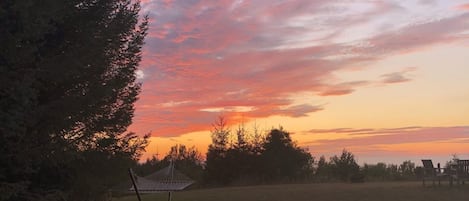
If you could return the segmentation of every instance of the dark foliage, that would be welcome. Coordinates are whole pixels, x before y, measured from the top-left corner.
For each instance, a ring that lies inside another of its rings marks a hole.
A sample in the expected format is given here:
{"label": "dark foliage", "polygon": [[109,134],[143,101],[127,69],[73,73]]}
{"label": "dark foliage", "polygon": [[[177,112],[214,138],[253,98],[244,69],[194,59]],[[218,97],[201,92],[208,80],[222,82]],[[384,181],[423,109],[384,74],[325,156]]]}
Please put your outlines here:
{"label": "dark foliage", "polygon": [[165,163],[164,165],[161,160],[154,156],[150,157],[152,158],[148,158],[145,162],[135,164],[135,167],[132,169],[136,175],[142,176],[146,176],[156,171],[165,167]]}
{"label": "dark foliage", "polygon": [[335,155],[328,160],[322,155],[315,164],[314,159],[308,151],[297,146],[292,140],[289,133],[281,129],[272,129],[265,135],[260,135],[257,128],[254,128],[252,133],[246,130],[242,124],[233,132],[227,127],[226,119],[219,118],[212,131],[212,142],[207,153],[204,182],[208,184],[217,185],[248,185],[252,184],[302,182],[309,181],[323,182],[336,181],[359,183],[367,181],[384,181],[407,180],[415,180],[421,173],[421,168],[417,167],[410,161],[405,161],[400,165],[379,163],[375,164],[365,164],[361,168],[357,163],[354,155],[350,152],[344,149],[340,155]]}
{"label": "dark foliage", "polygon": [[321,156],[317,163],[317,166],[314,175],[315,179],[321,182],[323,182],[331,180],[332,176],[332,169],[331,165],[327,162],[324,156]]}
{"label": "dark foliage", "polygon": [[290,181],[309,177],[312,172],[313,159],[310,153],[294,144],[291,139],[289,133],[280,128],[281,129],[272,129],[266,138],[261,156],[265,170],[264,170],[266,178],[270,180]]}
{"label": "dark foliage", "polygon": [[375,164],[364,164],[362,171],[365,176],[367,180],[376,181],[383,181],[388,180],[389,177],[387,169],[387,165],[384,163],[379,163]]}
{"label": "dark foliage", "polygon": [[344,149],[340,157],[336,156],[331,157],[330,161],[333,173],[336,177],[342,181],[350,181],[352,177],[353,176],[359,174],[359,166],[356,162],[353,154]]}
{"label": "dark foliage", "polygon": [[139,139],[132,133],[126,133],[126,128],[130,125],[134,109],[133,105],[140,90],[140,84],[136,83],[135,71],[141,59],[141,49],[147,29],[147,19],[140,20],[138,16],[140,9],[139,4],[129,0],[88,1],[80,0],[62,1],[56,0],[34,1],[16,1],[6,0],[0,2],[0,80],[0,182],[1,200],[89,200],[94,199],[119,178],[122,170],[134,163],[146,143],[146,139]]}
{"label": "dark foliage", "polygon": [[422,167],[415,167],[414,163],[408,160],[406,160],[400,165],[380,163],[374,164],[366,164],[362,167],[361,171],[364,175],[367,181],[389,181],[410,180],[415,180],[420,178],[423,173]]}
{"label": "dark foliage", "polygon": [[194,147],[187,148],[185,145],[176,145],[171,148],[171,151],[167,155],[162,161],[162,165],[167,166],[172,161],[177,169],[186,175],[190,178],[194,180],[199,184],[203,182],[203,161],[202,156],[198,150]]}
{"label": "dark foliage", "polygon": [[228,138],[230,134],[230,130],[227,128],[226,121],[223,117],[219,117],[216,123],[212,125],[214,129],[211,131],[212,137],[212,144],[209,145],[208,151],[206,155],[206,171],[204,176],[206,181],[209,181],[220,184],[225,184],[229,183],[232,179],[232,173],[229,168],[228,164],[229,160],[227,155],[228,153]]}
{"label": "dark foliage", "polygon": [[223,118],[219,118],[212,131],[212,143],[209,147],[206,159],[205,180],[209,184],[223,185],[232,184],[236,185],[278,182],[286,182],[302,180],[311,176],[313,159],[311,155],[305,150],[298,147],[290,138],[290,134],[282,129],[272,129],[264,138],[259,133],[256,127],[251,135],[241,124],[237,129],[234,137],[235,141],[229,144],[228,141],[231,131],[226,127],[226,122]]}
{"label": "dark foliage", "polygon": [[137,164],[133,169],[137,175],[141,176],[145,176],[150,175],[155,172],[169,166],[171,162],[174,163],[174,168],[196,182],[188,188],[199,188],[204,185],[203,174],[204,169],[203,165],[203,160],[202,156],[198,150],[194,147],[187,148],[186,146],[181,144],[173,146],[169,152],[165,156],[161,161],[155,157],[148,159],[143,163]]}

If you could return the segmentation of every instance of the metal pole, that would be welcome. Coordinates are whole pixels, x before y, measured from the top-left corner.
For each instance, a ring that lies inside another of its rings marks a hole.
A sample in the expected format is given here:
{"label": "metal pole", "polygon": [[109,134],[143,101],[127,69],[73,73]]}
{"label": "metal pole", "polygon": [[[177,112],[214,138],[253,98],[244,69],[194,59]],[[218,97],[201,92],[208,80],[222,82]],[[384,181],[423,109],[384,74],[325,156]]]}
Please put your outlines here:
{"label": "metal pole", "polygon": [[[172,159],[170,163],[170,174],[171,172],[170,186],[172,187],[174,175],[174,159]],[[172,199],[172,193],[173,192],[169,191],[168,201],[171,201]],[[176,150],[177,152],[177,147]]]}
{"label": "metal pole", "polygon": [[133,184],[134,189],[136,193],[138,200],[139,201],[141,201],[141,199],[137,186],[135,182],[133,172],[132,174],[132,170],[130,167],[128,170],[131,180]]}

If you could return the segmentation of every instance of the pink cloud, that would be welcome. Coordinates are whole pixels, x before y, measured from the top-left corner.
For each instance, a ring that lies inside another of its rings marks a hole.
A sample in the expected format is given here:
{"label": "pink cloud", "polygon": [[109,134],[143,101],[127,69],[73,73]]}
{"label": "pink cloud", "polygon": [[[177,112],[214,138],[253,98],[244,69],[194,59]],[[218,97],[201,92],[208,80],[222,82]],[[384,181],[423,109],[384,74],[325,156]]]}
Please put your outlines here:
{"label": "pink cloud", "polygon": [[305,143],[305,144],[314,143],[314,147],[321,149],[326,149],[329,147],[341,148],[350,147],[365,147],[369,146],[408,143],[436,142],[441,141],[466,141],[469,137],[469,126],[460,126],[458,127],[412,127],[388,129],[343,129],[315,130],[309,131],[313,134],[324,132],[325,133],[336,133],[347,134],[354,137],[350,138],[346,138],[330,140],[318,140]]}
{"label": "pink cloud", "polygon": [[352,152],[358,156],[360,161],[364,159],[369,162],[376,162],[391,161],[400,163],[404,160],[410,160],[417,162],[423,158],[430,158],[435,159],[440,162],[445,162],[445,160],[449,160],[452,154],[467,154],[468,141],[469,137],[469,126],[459,126],[455,127],[410,127],[377,129],[368,128],[360,129],[347,128],[325,129],[314,129],[302,134],[304,135],[313,134],[311,135],[324,134],[342,136],[341,138],[330,140],[320,139],[299,144],[304,147],[308,147],[312,154],[331,156],[338,154],[344,148]]}
{"label": "pink cloud", "polygon": [[[382,33],[363,40],[365,46],[331,43],[332,39],[347,29],[340,27],[347,27],[368,22],[374,17],[399,10],[399,6],[381,1],[375,1],[366,3],[370,8],[362,15],[351,15],[345,19],[342,15],[330,15],[348,7],[333,1],[312,1],[308,0],[290,1],[243,1],[237,5],[234,1],[176,1],[154,1],[143,4],[144,10],[148,11],[152,21],[144,52],[141,68],[145,74],[141,95],[136,105],[136,111],[133,125],[128,129],[141,133],[152,131],[154,136],[176,136],[184,133],[209,129],[211,124],[220,113],[203,111],[207,108],[226,108],[249,107],[254,109],[247,111],[225,111],[224,115],[239,116],[249,119],[281,115],[293,117],[301,117],[325,109],[318,104],[295,105],[289,96],[301,92],[310,92],[319,96],[346,95],[373,82],[368,80],[349,82],[337,79],[334,74],[338,71],[350,69],[377,61],[387,56],[450,41],[458,41],[458,34],[466,29],[469,15],[465,14],[417,25],[407,26],[397,31]],[[293,40],[302,38],[304,33],[320,31],[325,27],[331,29],[331,33],[313,39],[305,38],[309,45],[286,47]],[[396,83],[410,80],[406,72],[397,72],[382,76],[384,83]],[[322,19],[318,25],[313,24],[316,18]],[[294,24],[301,18],[299,25]],[[330,57],[341,57],[336,60]]]}
{"label": "pink cloud", "polygon": [[313,129],[309,131],[308,132],[312,134],[330,133],[350,133],[348,134],[357,133],[375,131],[375,129],[361,129],[343,128],[335,128],[333,129]]}
{"label": "pink cloud", "polygon": [[407,53],[422,48],[440,43],[444,43],[461,40],[461,33],[467,30],[469,23],[469,13],[458,15],[458,16],[436,20],[426,23],[405,27],[399,30],[388,33],[383,33],[372,38],[367,41],[368,45],[356,48],[352,51],[358,54],[376,56],[385,56],[402,53]]}
{"label": "pink cloud", "polygon": [[457,6],[457,9],[462,10],[469,10],[469,3],[465,4],[464,4]]}

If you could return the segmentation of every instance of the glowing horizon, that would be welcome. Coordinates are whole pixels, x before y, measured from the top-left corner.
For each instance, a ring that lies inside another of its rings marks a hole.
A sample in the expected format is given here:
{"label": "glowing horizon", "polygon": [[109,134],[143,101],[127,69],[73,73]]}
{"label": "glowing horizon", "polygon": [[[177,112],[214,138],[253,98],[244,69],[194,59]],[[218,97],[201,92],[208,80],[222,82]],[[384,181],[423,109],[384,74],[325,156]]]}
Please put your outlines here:
{"label": "glowing horizon", "polygon": [[469,87],[467,53],[469,49],[469,4],[464,1],[423,0],[407,1],[311,1],[307,0],[287,1],[259,1],[158,0],[142,2],[142,9],[149,15],[151,23],[137,80],[144,83],[130,130],[142,134],[152,132],[152,141],[143,158],[166,153],[171,145],[180,144],[197,147],[201,152],[205,152],[210,141],[209,129],[219,115],[226,116],[232,126],[244,121],[248,125],[255,123],[266,130],[280,125],[293,134],[293,138],[300,146],[309,148],[313,156],[337,154],[344,148],[353,152],[361,162],[377,162],[382,156],[382,162],[393,162],[411,159],[434,158],[441,161],[455,153],[462,158],[469,158]]}

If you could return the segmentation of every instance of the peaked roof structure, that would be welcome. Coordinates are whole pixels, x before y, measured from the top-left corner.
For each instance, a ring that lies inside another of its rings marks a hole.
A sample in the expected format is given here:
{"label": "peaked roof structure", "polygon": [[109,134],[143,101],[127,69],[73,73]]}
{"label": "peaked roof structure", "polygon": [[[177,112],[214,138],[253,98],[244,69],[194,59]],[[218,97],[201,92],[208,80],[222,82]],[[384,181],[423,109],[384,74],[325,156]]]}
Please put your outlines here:
{"label": "peaked roof structure", "polygon": [[[142,177],[135,175],[135,179],[138,190],[142,193],[153,193],[160,192],[177,191],[182,190],[194,183],[194,181],[174,168],[174,165],[170,164],[170,165],[162,169],[147,176]],[[133,185],[128,191],[134,191]]]}
{"label": "peaked roof structure", "polygon": [[191,179],[176,169],[175,169],[173,165],[170,165],[166,167],[159,170],[149,175],[145,176],[145,178],[156,181],[171,181],[169,180],[178,181],[192,181]]}

